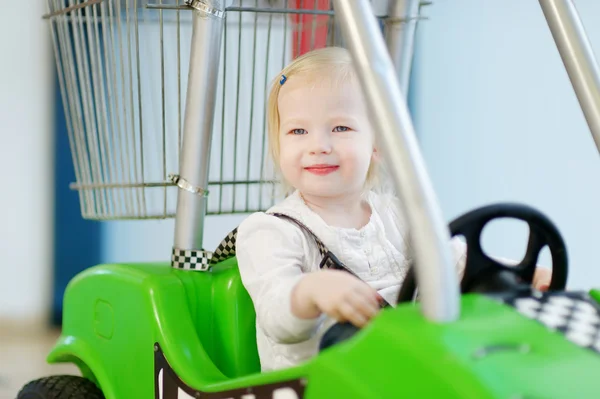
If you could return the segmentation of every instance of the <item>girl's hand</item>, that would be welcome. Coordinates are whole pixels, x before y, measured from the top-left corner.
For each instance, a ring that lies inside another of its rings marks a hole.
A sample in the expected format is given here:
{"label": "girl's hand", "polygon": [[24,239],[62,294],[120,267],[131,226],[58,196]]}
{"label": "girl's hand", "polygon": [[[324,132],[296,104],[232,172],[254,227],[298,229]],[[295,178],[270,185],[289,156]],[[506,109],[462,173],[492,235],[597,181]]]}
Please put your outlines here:
{"label": "girl's hand", "polygon": [[549,287],[551,281],[552,275],[552,271],[549,269],[538,267],[534,273],[533,284],[534,288],[540,291],[547,291]]}
{"label": "girl's hand", "polygon": [[306,319],[317,318],[322,312],[334,318],[340,322],[348,321],[358,327],[366,325],[368,321],[376,315],[380,309],[379,304],[381,297],[374,289],[364,282],[347,272],[334,270],[325,270],[314,273],[307,274],[298,284],[292,293],[292,312],[298,317]]}

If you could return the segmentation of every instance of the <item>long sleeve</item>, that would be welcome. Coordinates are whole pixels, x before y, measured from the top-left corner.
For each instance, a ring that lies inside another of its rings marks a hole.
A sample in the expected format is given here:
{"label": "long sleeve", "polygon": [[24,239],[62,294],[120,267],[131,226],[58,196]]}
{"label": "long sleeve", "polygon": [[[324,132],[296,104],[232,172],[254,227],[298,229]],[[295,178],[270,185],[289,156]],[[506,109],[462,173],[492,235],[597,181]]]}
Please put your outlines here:
{"label": "long sleeve", "polygon": [[258,324],[265,334],[278,343],[294,343],[303,341],[311,337],[317,328],[321,318],[307,320],[298,318],[291,312],[291,294],[295,286],[304,275],[302,266],[306,258],[302,232],[290,223],[270,215],[256,213],[247,218],[239,227],[236,245],[237,259],[242,280],[254,303]]}

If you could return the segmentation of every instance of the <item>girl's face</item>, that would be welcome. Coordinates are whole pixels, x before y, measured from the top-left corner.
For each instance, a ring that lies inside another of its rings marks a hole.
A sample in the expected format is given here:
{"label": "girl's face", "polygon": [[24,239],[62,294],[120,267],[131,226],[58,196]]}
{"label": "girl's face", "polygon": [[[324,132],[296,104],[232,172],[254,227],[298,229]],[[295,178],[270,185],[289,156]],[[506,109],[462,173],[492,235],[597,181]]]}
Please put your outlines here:
{"label": "girl's face", "polygon": [[280,167],[285,179],[303,194],[312,196],[336,198],[359,193],[363,190],[369,167],[375,152],[372,131],[360,88],[354,78],[335,84],[326,78],[308,79],[308,77],[295,76],[281,87],[278,99],[278,107],[280,119]]}

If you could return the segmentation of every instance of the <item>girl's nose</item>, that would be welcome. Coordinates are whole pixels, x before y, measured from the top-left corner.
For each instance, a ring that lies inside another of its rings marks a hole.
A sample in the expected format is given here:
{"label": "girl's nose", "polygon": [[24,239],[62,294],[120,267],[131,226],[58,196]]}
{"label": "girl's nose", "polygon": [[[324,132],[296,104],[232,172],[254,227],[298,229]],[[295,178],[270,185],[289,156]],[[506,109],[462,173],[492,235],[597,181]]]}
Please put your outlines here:
{"label": "girl's nose", "polygon": [[331,153],[332,147],[331,142],[329,138],[329,135],[325,134],[314,134],[311,141],[310,150],[310,155],[323,154],[327,154]]}

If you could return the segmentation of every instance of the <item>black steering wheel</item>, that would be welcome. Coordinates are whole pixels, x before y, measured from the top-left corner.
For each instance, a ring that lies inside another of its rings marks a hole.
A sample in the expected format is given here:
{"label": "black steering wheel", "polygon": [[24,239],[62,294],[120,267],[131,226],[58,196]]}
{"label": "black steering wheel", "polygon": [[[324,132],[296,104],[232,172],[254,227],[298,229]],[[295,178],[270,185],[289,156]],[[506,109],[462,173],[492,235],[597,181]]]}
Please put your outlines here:
{"label": "black steering wheel", "polygon": [[[449,228],[452,237],[460,235],[465,236],[467,247],[467,257],[464,274],[461,284],[461,293],[476,292],[487,293],[504,292],[525,289],[529,290],[532,283],[540,252],[547,245],[551,253],[552,261],[552,277],[549,290],[564,290],[567,281],[568,265],[566,246],[556,226],[542,213],[526,205],[506,203],[485,206],[464,214],[450,223]],[[491,221],[500,218],[512,218],[524,221],[528,224],[530,232],[526,253],[522,261],[514,266],[505,265],[491,258],[483,252],[481,245],[481,234],[485,226]],[[320,351],[351,337],[360,329],[349,322],[334,324],[324,335],[320,344]],[[401,287],[397,303],[408,302],[414,299],[417,288],[414,267],[411,267]]]}
{"label": "black steering wheel", "polygon": [[[527,289],[531,286],[536,268],[539,255],[544,246],[548,246],[551,253],[552,263],[552,277],[549,290],[553,291],[565,289],[568,275],[568,263],[566,247],[561,235],[555,225],[542,213],[526,205],[507,203],[486,206],[464,214],[450,223],[449,228],[452,237],[460,235],[465,236],[467,248],[467,257],[464,274],[461,284],[461,293],[476,292],[487,293],[500,292],[522,288]],[[526,254],[520,263],[514,266],[509,266],[491,258],[482,250],[481,241],[481,235],[484,228],[490,221],[501,218],[511,218],[523,221],[528,224],[530,232]],[[399,292],[398,303],[410,301],[415,297],[416,283],[414,268],[411,268],[408,273]]]}

